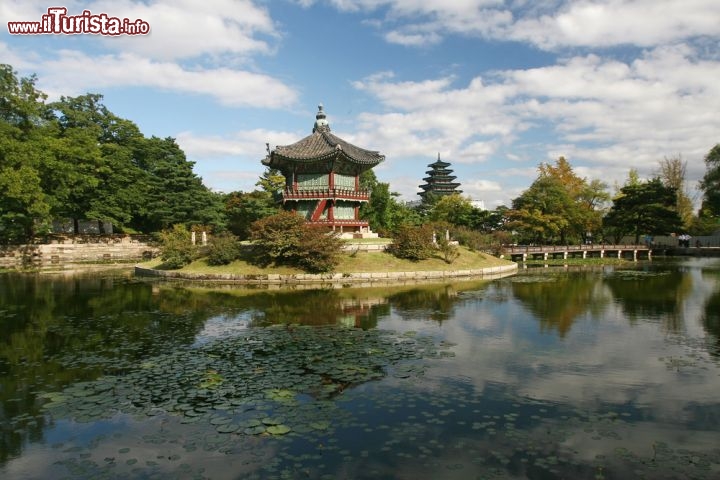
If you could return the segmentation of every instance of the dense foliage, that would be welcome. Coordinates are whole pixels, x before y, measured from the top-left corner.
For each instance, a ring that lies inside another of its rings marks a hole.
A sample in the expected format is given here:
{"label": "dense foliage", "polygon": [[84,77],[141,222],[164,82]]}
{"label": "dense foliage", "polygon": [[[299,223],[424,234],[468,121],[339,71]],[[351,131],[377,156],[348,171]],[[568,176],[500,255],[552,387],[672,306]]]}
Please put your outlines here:
{"label": "dense foliage", "polygon": [[507,227],[517,232],[518,240],[522,243],[556,244],[581,243],[585,240],[587,233],[599,232],[601,228],[604,204],[609,198],[605,184],[597,180],[589,181],[576,175],[566,158],[560,157],[554,165],[540,164],[538,177],[529,188],[513,201],[512,208],[507,214],[508,221]]}
{"label": "dense foliage", "polygon": [[665,186],[658,177],[649,181],[626,185],[620,190],[620,194],[614,201],[613,205],[604,220],[607,228],[614,233],[614,241],[619,241],[624,235],[634,235],[635,243],[638,243],[641,235],[666,235],[683,230],[683,223],[676,209],[676,189]]}
{"label": "dense foliage", "polygon": [[206,253],[206,257],[208,265],[226,265],[239,258],[241,253],[240,244],[237,237],[227,232],[223,232],[211,236],[208,245]]}
{"label": "dense foliage", "polygon": [[423,260],[431,257],[435,251],[435,246],[433,242],[433,229],[431,225],[415,226],[406,224],[399,227],[394,231],[393,238],[393,242],[387,247],[386,251],[399,258],[407,259],[415,261]]}
{"label": "dense foliage", "polygon": [[183,224],[175,224],[172,228],[164,230],[159,233],[161,258],[164,263],[164,267],[171,269],[178,269],[192,262],[196,257],[198,253],[197,246],[192,243],[191,238],[191,232]]}
{"label": "dense foliage", "polygon": [[0,242],[23,241],[48,231],[51,220],[68,219],[93,219],[112,223],[116,231],[155,232],[178,223],[189,225],[195,223],[210,224],[221,227],[224,222],[221,196],[210,191],[193,171],[194,163],[187,160],[184,153],[172,138],[145,137],[133,122],[116,116],[103,105],[101,95],[89,94],[76,97],[61,97],[58,102],[46,103],[46,95],[37,89],[35,77],[19,78],[9,65],[0,65],[0,191]]}
{"label": "dense foliage", "polygon": [[716,144],[705,157],[705,161],[707,170],[700,184],[704,194],[701,215],[712,217],[720,222],[720,144]]}
{"label": "dense foliage", "polygon": [[390,191],[390,183],[379,182],[371,169],[361,173],[360,182],[360,188],[371,192],[369,202],[362,205],[360,209],[360,218],[368,221],[372,230],[384,235],[388,235],[400,225],[406,223],[419,225],[421,221],[420,214],[397,200],[399,194]]}
{"label": "dense foliage", "polygon": [[254,259],[260,266],[278,265],[293,266],[312,273],[322,273],[332,271],[338,263],[344,242],[334,234],[328,233],[322,229],[309,226],[301,216],[291,212],[284,211],[275,215],[263,218],[254,222],[250,227],[251,238],[254,242]]}

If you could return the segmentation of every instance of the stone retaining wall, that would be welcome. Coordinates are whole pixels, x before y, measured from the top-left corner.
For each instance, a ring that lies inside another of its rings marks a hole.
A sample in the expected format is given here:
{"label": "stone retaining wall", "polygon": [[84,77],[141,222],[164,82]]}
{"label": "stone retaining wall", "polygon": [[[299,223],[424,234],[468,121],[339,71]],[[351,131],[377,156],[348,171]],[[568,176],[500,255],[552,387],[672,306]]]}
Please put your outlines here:
{"label": "stone retaining wall", "polygon": [[355,286],[361,286],[379,283],[396,283],[424,281],[435,281],[454,278],[495,278],[517,272],[518,265],[513,263],[508,265],[468,270],[422,271],[394,272],[360,273],[297,274],[288,275],[274,274],[243,275],[237,274],[201,274],[162,270],[158,270],[139,266],[135,266],[135,274],[139,276],[148,276],[187,280],[196,280],[248,284],[291,284],[295,285],[308,284],[332,284],[340,286],[347,284]]}
{"label": "stone retaining wall", "polygon": [[57,266],[66,264],[89,263],[105,263],[130,262],[152,258],[158,255],[159,251],[156,247],[150,244],[146,238],[123,235],[92,237],[75,236],[71,237],[57,237],[49,240],[53,243],[0,246],[0,267],[13,268],[32,266],[37,267]]}

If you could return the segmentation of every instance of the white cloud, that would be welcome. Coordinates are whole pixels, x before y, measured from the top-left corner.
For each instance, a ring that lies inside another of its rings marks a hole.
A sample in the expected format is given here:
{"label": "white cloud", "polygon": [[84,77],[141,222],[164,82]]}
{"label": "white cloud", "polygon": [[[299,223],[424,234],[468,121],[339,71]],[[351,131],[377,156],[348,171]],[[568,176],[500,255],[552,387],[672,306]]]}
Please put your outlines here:
{"label": "white cloud", "polygon": [[[375,24],[387,31],[385,38],[390,42],[406,45],[427,45],[430,38],[434,44],[448,35],[476,36],[504,41],[513,40],[531,43],[543,49],[554,49],[565,46],[606,47],[629,44],[650,47],[706,36],[717,38],[720,34],[720,3],[714,0],[666,0],[659,2],[655,0],[569,0],[537,3],[476,0],[454,1],[432,0],[329,0],[340,11],[373,13],[379,11],[386,11],[384,20]],[[314,2],[302,2],[307,6]]]}
{"label": "white cloud", "polygon": [[298,96],[295,90],[271,76],[228,68],[188,69],[176,63],[154,61],[131,53],[116,55],[111,54],[93,57],[78,51],[65,50],[58,52],[58,57],[35,64],[35,70],[41,78],[39,84],[42,90],[52,94],[73,95],[80,94],[86,91],[118,86],[127,87],[149,87],[162,90],[211,96],[222,105],[235,107],[244,106],[271,108],[287,107],[295,102]]}
{"label": "white cloud", "polygon": [[603,1],[569,1],[554,12],[534,18],[521,18],[506,31],[507,38],[530,42],[543,48],[555,48],[561,46],[577,46],[604,47],[627,44],[647,47],[675,42],[706,35],[715,37],[719,35],[718,25],[720,21],[720,3],[713,0],[666,0],[659,2],[655,0],[607,0]]}
{"label": "white cloud", "polygon": [[[687,44],[648,50],[636,59],[625,62],[593,54],[569,58],[551,66],[497,72],[489,84],[479,76],[465,85],[457,85],[451,77],[407,82],[386,73],[356,82],[355,87],[376,96],[387,113],[364,113],[358,117],[360,130],[354,137],[377,147],[390,157],[426,158],[439,150],[452,164],[475,163],[503,158],[505,150],[521,162],[532,162],[532,179],[536,174],[536,164],[564,155],[589,172],[597,172],[600,178],[610,183],[624,181],[629,168],[637,168],[643,176],[651,174],[662,158],[679,154],[688,160],[688,181],[692,188],[705,170],[701,159],[717,141],[720,119],[716,114],[720,109],[720,61],[702,60]],[[536,129],[542,130],[543,143],[525,144]],[[508,172],[497,170],[489,173],[493,181]],[[523,155],[525,148],[535,156]]]}
{"label": "white cloud", "polygon": [[265,144],[269,143],[271,149],[279,145],[291,144],[301,139],[301,135],[296,132],[285,132],[260,129],[239,131],[229,135],[198,135],[192,132],[186,131],[178,133],[176,139],[178,143],[189,156],[197,158],[208,158],[228,156],[239,156],[256,158],[258,162],[266,155]]}
{"label": "white cloud", "polygon": [[390,31],[385,36],[385,38],[388,42],[408,46],[416,46],[431,45],[439,43],[442,39],[436,32],[422,33],[404,33],[396,31]]}

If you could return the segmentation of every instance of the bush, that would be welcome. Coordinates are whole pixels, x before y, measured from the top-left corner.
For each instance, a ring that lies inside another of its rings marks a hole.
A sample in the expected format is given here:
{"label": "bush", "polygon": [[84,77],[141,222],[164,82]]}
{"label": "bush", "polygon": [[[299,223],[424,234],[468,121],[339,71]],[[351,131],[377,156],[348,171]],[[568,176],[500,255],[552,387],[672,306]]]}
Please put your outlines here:
{"label": "bush", "polygon": [[402,225],[394,232],[393,239],[393,243],[387,247],[387,251],[396,257],[416,261],[423,260],[429,258],[434,254],[435,248],[433,241],[433,230],[431,226],[425,225],[419,227],[407,225]]}
{"label": "bush", "polygon": [[256,263],[263,266],[267,266],[273,264],[297,267],[312,273],[322,273],[332,271],[339,261],[343,243],[336,235],[326,233],[320,229],[308,226],[303,218],[291,212],[281,212],[281,213],[255,221],[251,226],[250,230],[251,238],[254,242],[253,252]]}
{"label": "bush", "polygon": [[197,247],[191,243],[191,233],[183,224],[173,225],[172,229],[161,231],[159,235],[160,241],[161,259],[163,260],[165,267],[172,269],[178,269],[192,262],[197,254]]}
{"label": "bush", "polygon": [[459,248],[444,237],[437,239],[438,249],[440,252],[444,261],[449,264],[451,264],[460,256]]}
{"label": "bush", "polygon": [[237,237],[229,233],[221,233],[211,237],[208,243],[207,254],[207,263],[210,265],[226,265],[240,257],[240,246]]}
{"label": "bush", "polygon": [[497,231],[490,233],[485,233],[470,229],[466,227],[456,227],[452,233],[454,238],[462,245],[473,251],[486,252],[494,255],[498,255],[502,253],[502,245],[511,241],[511,236],[509,232]]}

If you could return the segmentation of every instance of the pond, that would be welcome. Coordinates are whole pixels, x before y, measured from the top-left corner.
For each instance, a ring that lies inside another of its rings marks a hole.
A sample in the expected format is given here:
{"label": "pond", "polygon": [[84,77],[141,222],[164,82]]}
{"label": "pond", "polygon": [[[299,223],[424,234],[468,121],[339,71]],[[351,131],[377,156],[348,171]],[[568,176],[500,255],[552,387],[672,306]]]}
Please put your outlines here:
{"label": "pond", "polygon": [[416,286],[343,289],[279,290],[213,287],[136,279],[128,272],[72,276],[0,274],[0,479],[94,478],[121,479],[315,479],[586,479],[720,479],[720,260],[692,259],[682,261],[641,263],[634,267],[534,268],[501,279]]}

